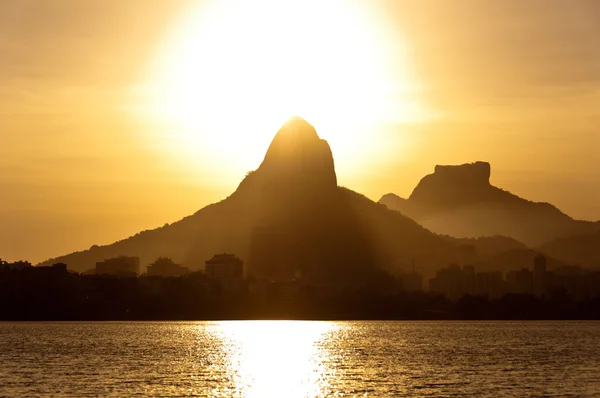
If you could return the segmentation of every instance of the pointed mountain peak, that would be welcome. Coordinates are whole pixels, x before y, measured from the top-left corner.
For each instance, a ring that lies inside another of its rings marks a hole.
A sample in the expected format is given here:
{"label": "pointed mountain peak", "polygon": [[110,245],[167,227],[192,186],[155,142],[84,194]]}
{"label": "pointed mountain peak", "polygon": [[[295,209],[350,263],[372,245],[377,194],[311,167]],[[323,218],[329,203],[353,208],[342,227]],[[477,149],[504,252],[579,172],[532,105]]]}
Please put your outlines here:
{"label": "pointed mountain peak", "polygon": [[306,145],[320,141],[320,138],[312,125],[302,118],[297,116],[294,116],[286,121],[276,134],[269,148],[269,152],[276,148],[277,151],[302,151]]}
{"label": "pointed mountain peak", "polygon": [[280,129],[277,134],[275,138],[276,139],[281,136],[287,139],[320,139],[314,127],[304,119],[298,116],[293,116],[286,121]]}
{"label": "pointed mountain peak", "polygon": [[313,126],[301,117],[293,117],[286,121],[276,134],[269,147],[261,165],[255,174],[256,179],[270,186],[280,186],[284,183],[287,187],[296,186],[301,189],[312,188],[320,189],[337,187],[337,180],[332,152],[327,141],[320,138]]}

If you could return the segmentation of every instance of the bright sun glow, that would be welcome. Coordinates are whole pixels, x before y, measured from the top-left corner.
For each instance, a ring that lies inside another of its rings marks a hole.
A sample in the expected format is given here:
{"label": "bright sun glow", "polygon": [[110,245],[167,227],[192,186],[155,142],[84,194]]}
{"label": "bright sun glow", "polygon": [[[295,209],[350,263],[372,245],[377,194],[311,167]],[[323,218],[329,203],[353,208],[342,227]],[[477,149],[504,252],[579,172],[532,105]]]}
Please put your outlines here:
{"label": "bright sun glow", "polygon": [[368,1],[307,0],[291,1],[270,0],[242,1],[224,0],[194,3],[162,45],[150,72],[154,86],[150,114],[166,121],[181,150],[218,160],[226,157],[247,169],[256,167],[279,126],[290,116],[300,115],[314,125],[321,136],[329,141],[336,157],[352,157],[369,144],[371,134],[378,124],[390,119],[408,121],[419,117],[417,108],[408,99],[408,94],[413,88],[402,61],[392,60],[385,47],[390,45],[390,35]]}

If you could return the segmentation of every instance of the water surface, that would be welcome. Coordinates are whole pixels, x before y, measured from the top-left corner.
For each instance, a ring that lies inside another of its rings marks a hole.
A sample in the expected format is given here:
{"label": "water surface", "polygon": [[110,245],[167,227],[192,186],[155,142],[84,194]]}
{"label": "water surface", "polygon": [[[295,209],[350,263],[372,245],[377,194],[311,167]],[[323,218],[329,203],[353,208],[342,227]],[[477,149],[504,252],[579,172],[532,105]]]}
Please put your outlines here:
{"label": "water surface", "polygon": [[120,323],[0,323],[0,396],[124,396],[295,397],[350,396],[388,397],[393,396],[508,396],[600,396],[600,322],[343,322],[243,321],[239,322],[142,322]]}

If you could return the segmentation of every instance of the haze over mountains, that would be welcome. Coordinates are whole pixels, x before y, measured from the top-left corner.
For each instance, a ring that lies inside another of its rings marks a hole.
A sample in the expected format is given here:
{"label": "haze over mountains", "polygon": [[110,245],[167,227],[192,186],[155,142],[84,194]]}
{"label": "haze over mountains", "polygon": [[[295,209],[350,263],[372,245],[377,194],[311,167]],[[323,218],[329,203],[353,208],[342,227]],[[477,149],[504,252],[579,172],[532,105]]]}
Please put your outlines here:
{"label": "haze over mountains", "polygon": [[600,223],[587,221],[574,220],[549,203],[532,202],[489,184],[491,168],[489,163],[477,162],[456,166],[436,166],[434,173],[426,176],[422,179],[408,199],[404,199],[392,194],[384,195],[379,202],[412,218],[427,228],[437,233],[458,237],[472,237],[500,235],[513,238],[531,247],[536,247],[560,238],[581,234],[592,233],[600,229]]}
{"label": "haze over mountains", "polygon": [[234,253],[245,260],[248,271],[256,275],[274,278],[304,277],[325,282],[332,279],[364,280],[378,275],[380,269],[395,272],[402,269],[407,270],[415,260],[422,268],[432,268],[459,259],[458,245],[432,233],[408,218],[351,190],[337,186],[333,157],[328,143],[320,138],[313,127],[301,118],[292,118],[277,132],[260,167],[246,176],[235,192],[223,201],[208,206],[176,223],[142,233],[110,245],[98,247],[49,260],[45,263],[64,262],[73,270],[84,271],[94,267],[95,262],[120,255],[139,256],[142,264],[147,264],[160,256],[167,256],[193,269],[202,268],[204,261],[216,253],[227,252]]}
{"label": "haze over mountains", "polygon": [[[381,270],[393,273],[408,272],[415,263],[421,273],[428,274],[450,263],[469,261],[485,268],[529,267],[536,252],[534,248],[558,238],[595,232],[600,229],[598,223],[574,220],[549,204],[529,202],[489,184],[490,165],[482,162],[459,166],[437,166],[434,174],[425,177],[407,200],[391,194],[385,195],[378,204],[351,190],[338,186],[333,157],[328,143],[320,138],[312,125],[299,117],[291,119],[277,132],[259,168],[246,176],[232,195],[173,224],[142,232],[122,241],[49,260],[45,264],[64,262],[70,269],[81,272],[92,269],[96,262],[121,255],[137,256],[145,266],[159,257],[168,257],[193,269],[202,269],[204,262],[216,253],[234,253],[245,261],[246,271],[256,276],[281,280],[301,277],[317,283],[344,282],[350,284],[363,283],[382,277]],[[543,249],[565,262],[580,257],[564,255],[569,249],[555,249],[550,242]],[[549,258],[549,267],[563,265],[561,261]],[[466,256],[464,247],[473,247]]]}
{"label": "haze over mountains", "polygon": [[459,238],[468,238],[502,236],[511,238],[533,248],[540,248],[544,252],[565,262],[591,266],[600,264],[597,255],[593,255],[600,246],[600,222],[575,220],[550,204],[529,201],[490,184],[491,166],[486,161],[454,166],[436,166],[434,173],[426,176],[421,180],[407,200],[394,194],[385,194],[379,202],[413,219],[433,232]]}
{"label": "haze over mountains", "polygon": [[541,247],[541,251],[551,256],[554,256],[568,263],[579,264],[590,267],[596,267],[600,266],[600,230],[594,233],[560,238],[546,244]]}

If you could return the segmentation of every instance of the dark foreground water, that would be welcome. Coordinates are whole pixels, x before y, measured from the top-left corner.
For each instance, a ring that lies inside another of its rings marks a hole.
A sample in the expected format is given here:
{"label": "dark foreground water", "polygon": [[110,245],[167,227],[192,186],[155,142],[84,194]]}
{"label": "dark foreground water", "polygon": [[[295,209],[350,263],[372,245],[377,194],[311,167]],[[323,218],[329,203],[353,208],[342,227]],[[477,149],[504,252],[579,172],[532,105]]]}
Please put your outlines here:
{"label": "dark foreground water", "polygon": [[487,396],[491,397],[558,396],[600,396],[600,323],[587,322],[338,322],[249,321],[235,322],[154,323],[150,322],[115,323],[0,323],[0,396],[211,396],[278,397],[358,396]]}

